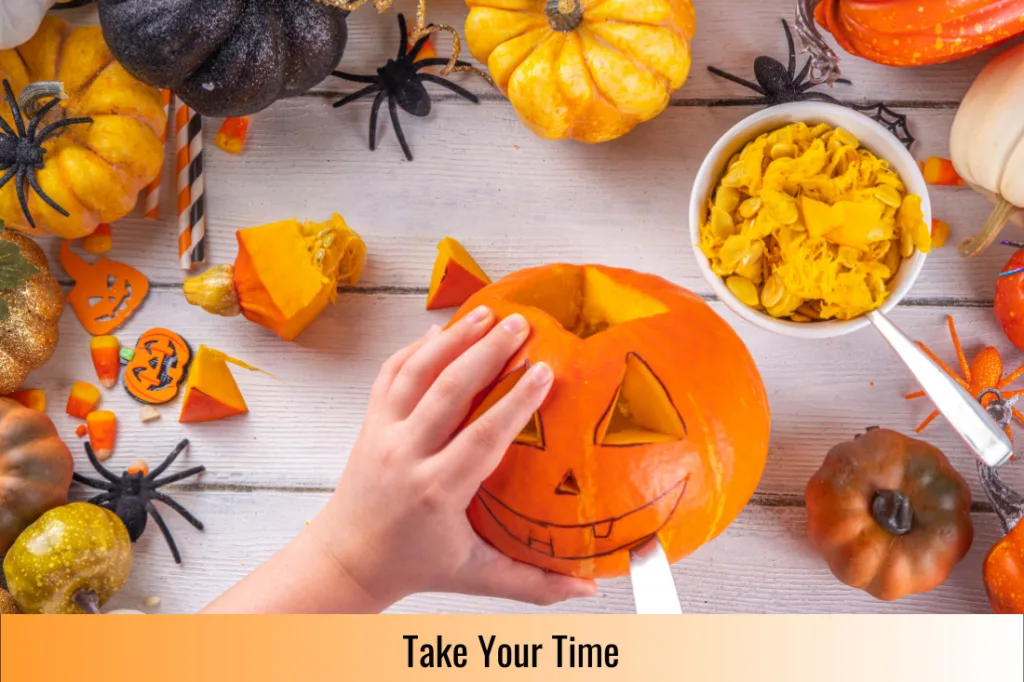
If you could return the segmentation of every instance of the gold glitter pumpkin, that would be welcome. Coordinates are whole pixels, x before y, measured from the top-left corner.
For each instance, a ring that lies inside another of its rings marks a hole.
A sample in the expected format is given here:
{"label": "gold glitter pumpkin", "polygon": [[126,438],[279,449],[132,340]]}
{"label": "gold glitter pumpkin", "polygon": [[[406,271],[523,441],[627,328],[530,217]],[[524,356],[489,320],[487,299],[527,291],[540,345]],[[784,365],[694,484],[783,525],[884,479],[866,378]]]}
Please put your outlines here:
{"label": "gold glitter pumpkin", "polygon": [[[64,300],[63,293],[56,279],[50,271],[45,254],[30,238],[10,230],[4,230],[0,222],[0,253],[20,254],[37,272],[10,288],[0,288],[0,301],[6,304],[7,312],[5,318],[4,305],[0,303],[0,395],[4,395],[17,389],[28,374],[50,359],[58,342],[58,322],[63,310]],[[4,281],[3,272],[10,258],[0,258],[0,281]],[[5,242],[15,244],[17,252],[3,246]]]}

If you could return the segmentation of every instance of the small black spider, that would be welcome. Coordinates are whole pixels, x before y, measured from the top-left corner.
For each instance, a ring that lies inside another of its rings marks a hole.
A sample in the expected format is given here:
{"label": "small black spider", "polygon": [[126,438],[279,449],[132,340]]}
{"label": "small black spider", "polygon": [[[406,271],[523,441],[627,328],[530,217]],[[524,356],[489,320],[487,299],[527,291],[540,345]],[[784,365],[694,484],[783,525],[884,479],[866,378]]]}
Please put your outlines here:
{"label": "small black spider", "polygon": [[[415,60],[430,36],[423,36],[409,49],[406,22],[403,15],[399,13],[400,41],[397,59],[389,59],[385,65],[377,70],[377,76],[351,74],[334,70],[333,76],[359,83],[368,83],[368,86],[344,97],[332,105],[337,108],[373,93],[377,93],[372,106],[369,129],[369,144],[371,151],[376,149],[377,122],[379,110],[385,98],[388,102],[391,119],[398,139],[407,159],[412,162],[413,156],[400,125],[397,110],[398,106],[413,116],[424,117],[431,112],[431,99],[423,83],[427,81],[445,87],[473,103],[479,103],[477,96],[465,89],[439,76],[419,72],[423,68],[448,64],[448,59],[434,58]],[[455,66],[468,67],[467,62],[457,61]]]}
{"label": "small black spider", "polygon": [[0,173],[6,172],[0,178],[1,189],[14,177],[17,195],[23,212],[30,227],[34,229],[36,225],[29,211],[25,187],[26,182],[37,195],[51,207],[66,218],[69,214],[42,190],[37,178],[37,170],[44,168],[43,157],[46,151],[42,144],[60,130],[70,125],[93,122],[91,118],[68,118],[49,124],[37,133],[38,126],[58,102],[58,98],[53,98],[32,117],[26,129],[25,121],[9,82],[5,79],[2,83],[17,131],[0,116]]}
{"label": "small black spider", "polygon": [[[762,97],[751,100],[730,100],[723,103],[729,104],[766,104],[770,106],[798,101],[817,100],[845,106],[842,102],[825,93],[811,91],[818,83],[806,80],[811,68],[812,60],[808,60],[799,73],[796,72],[796,54],[794,40],[788,23],[783,18],[782,22],[789,47],[788,68],[779,61],[767,56],[760,56],[755,59],[754,72],[757,83],[739,77],[712,66],[707,67],[711,73],[744,86],[758,93]],[[908,130],[906,116],[892,111],[882,103],[870,105],[850,105],[850,108],[865,114],[891,131],[901,143],[909,149],[915,140]],[[851,81],[840,78],[833,82],[851,86]]]}
{"label": "small black spider", "polygon": [[147,524],[147,512],[157,524],[170,549],[175,562],[181,564],[181,557],[172,535],[153,503],[154,500],[164,503],[179,514],[196,529],[203,530],[203,524],[171,497],[156,490],[161,487],[205,472],[205,466],[197,466],[162,478],[158,478],[174,461],[190,442],[186,439],[181,441],[165,460],[157,467],[148,473],[138,469],[129,469],[119,477],[104,467],[97,458],[90,444],[84,443],[89,462],[106,481],[86,477],[77,473],[73,474],[75,482],[105,491],[87,501],[114,512],[126,526],[133,543],[143,534]]}

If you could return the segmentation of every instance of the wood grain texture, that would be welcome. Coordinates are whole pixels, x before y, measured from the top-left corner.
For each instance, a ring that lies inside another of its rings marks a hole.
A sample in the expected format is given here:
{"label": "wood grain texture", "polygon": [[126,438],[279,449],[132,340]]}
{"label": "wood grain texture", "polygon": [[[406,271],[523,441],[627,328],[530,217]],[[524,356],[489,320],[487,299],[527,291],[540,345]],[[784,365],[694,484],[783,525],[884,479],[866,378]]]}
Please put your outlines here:
{"label": "wood grain texture", "polygon": [[[133,578],[112,605],[137,607],[145,596],[162,596],[164,612],[195,611],[288,541],[320,509],[342,470],[362,419],[367,393],[382,360],[448,313],[426,313],[423,306],[436,243],[443,235],[457,236],[492,277],[551,261],[594,262],[649,271],[708,296],[687,244],[687,208],[693,176],[716,139],[756,107],[718,105],[751,94],[706,72],[709,63],[749,79],[756,55],[786,56],[780,18],[790,18],[793,2],[699,1],[692,77],[662,115],[615,142],[597,146],[545,142],[527,132],[508,103],[473,77],[457,77],[486,99],[477,106],[441,95],[427,119],[401,118],[417,160],[407,164],[387,121],[382,119],[379,150],[367,150],[368,101],[334,111],[329,104],[351,85],[330,78],[306,96],[283,101],[255,116],[244,154],[232,157],[212,146],[219,120],[206,122],[206,168],[210,263],[233,261],[236,229],[291,216],[318,220],[337,210],[368,241],[369,263],[357,291],[347,292],[292,345],[243,320],[212,317],[184,303],[176,260],[172,181],[165,182],[165,219],[155,223],[132,217],[115,224],[113,258],[137,266],[155,283],[150,299],[117,336],[127,345],[152,326],[164,326],[261,367],[278,378],[234,370],[252,414],[216,424],[178,425],[179,401],[161,409],[162,420],[144,425],[137,420],[138,407],[120,387],[104,392],[103,407],[116,411],[122,422],[114,469],[141,455],[154,465],[184,436],[194,443],[180,465],[205,464],[209,470],[195,485],[171,492],[208,525],[203,534],[167,513],[187,563],[176,567],[154,528],[138,543]],[[976,546],[946,584],[931,593],[885,604],[838,583],[805,543],[803,487],[831,446],[874,424],[910,433],[931,409],[927,402],[902,400],[916,385],[879,337],[869,330],[826,342],[792,340],[760,332],[712,302],[748,345],[762,372],[772,406],[773,430],[768,465],[755,501],[723,536],[673,568],[687,612],[987,612],[980,576],[980,561],[999,533],[994,515],[978,504]],[[944,315],[954,313],[969,356],[987,344],[999,347],[1009,369],[1024,361],[1003,336],[989,310],[996,273],[1011,254],[997,247],[968,262],[954,248],[983,222],[990,206],[970,190],[933,188],[934,215],[952,224],[950,245],[930,255],[919,281],[892,319],[912,337],[924,340],[948,362],[955,361]],[[916,69],[892,69],[844,55],[844,72],[855,84],[830,92],[850,101],[898,101],[910,118],[916,157],[945,156],[956,104],[990,54],[950,64]],[[73,419],[62,412],[71,383],[94,379],[86,335],[69,308],[62,322],[57,356],[25,383],[48,392],[51,415],[74,453],[79,471],[87,469]],[[365,7],[350,18],[351,37],[342,68],[369,73],[393,54],[397,35],[393,10],[381,17]],[[399,612],[535,611],[531,606],[455,595],[419,595],[395,606]],[[545,610],[549,612],[629,612],[633,606],[628,580],[605,582],[598,597]],[[982,503],[971,456],[940,418],[922,436],[943,450],[970,482],[977,503]],[[462,26],[466,10],[462,0],[431,0],[430,19]],[[1018,462],[1006,468],[1007,481],[1024,490],[1024,468]],[[96,23],[93,8],[62,13],[76,24]],[[42,239],[56,272],[59,242]],[[396,0],[397,9],[413,14],[414,0]]]}
{"label": "wood grain texture", "polygon": [[[360,427],[369,388],[382,362],[394,351],[412,341],[432,323],[446,322],[449,313],[423,311],[425,296],[344,294],[292,346],[241,318],[218,318],[186,304],[177,290],[157,290],[118,335],[128,345],[149,327],[169,325],[193,344],[204,343],[269,371],[279,380],[237,369],[233,370],[251,411],[247,416],[210,424],[178,425],[179,400],[161,409],[162,420],[148,424],[137,423],[138,405],[119,387],[103,393],[102,409],[113,409],[123,424],[112,466],[124,466],[134,457],[145,457],[153,464],[183,436],[192,439],[192,459],[209,467],[204,483],[227,486],[332,489]],[[910,433],[932,409],[927,400],[905,401],[902,396],[918,387],[878,334],[869,329],[828,341],[808,341],[779,337],[752,327],[716,302],[713,306],[739,332],[758,364],[769,396],[773,420],[769,459],[759,493],[802,497],[804,485],[832,446],[874,424]],[[72,432],[79,421],[62,413],[68,388],[73,381],[95,377],[88,356],[88,337],[70,310],[61,321],[61,346],[53,360],[30,377],[26,385],[48,390],[51,415],[68,443],[79,442]],[[892,318],[911,336],[924,341],[948,362],[956,363],[945,322],[945,308],[903,307]],[[955,310],[966,352],[971,356],[985,345],[1009,347],[988,309]],[[980,501],[972,457],[941,418],[922,435],[944,451],[965,475]],[[1024,490],[1024,467],[1010,465],[1004,477]],[[1024,362],[1024,353],[1005,352],[1008,369]],[[72,447],[81,467],[86,466],[81,447]]]}
{"label": "wood grain texture", "polygon": [[[895,602],[882,602],[838,582],[808,544],[805,536],[806,514],[803,508],[747,508],[723,535],[672,567],[684,613],[815,612],[934,612],[953,613],[986,612],[989,607],[980,578],[982,558],[1000,534],[994,515],[975,514],[975,539],[972,549],[943,585],[928,593],[911,596]],[[156,528],[150,528],[137,544],[136,562],[126,588],[111,601],[110,608],[142,608],[142,600],[153,595],[161,598],[160,612],[196,612],[252,570],[298,533],[326,502],[327,494],[259,493],[181,491],[171,487],[168,491],[206,524],[206,531],[200,533],[170,512],[165,516],[182,552],[184,564],[176,567]],[[391,610],[398,613],[479,612],[604,613],[632,612],[633,604],[630,582],[626,578],[601,582],[597,597],[541,608],[502,600],[446,594],[417,594],[398,603]]]}

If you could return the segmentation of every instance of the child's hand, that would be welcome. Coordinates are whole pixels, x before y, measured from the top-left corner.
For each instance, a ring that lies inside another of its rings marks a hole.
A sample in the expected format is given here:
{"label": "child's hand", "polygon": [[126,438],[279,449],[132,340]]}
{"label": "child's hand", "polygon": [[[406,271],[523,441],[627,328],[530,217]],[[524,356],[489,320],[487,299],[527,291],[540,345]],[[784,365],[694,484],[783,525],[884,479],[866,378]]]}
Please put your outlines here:
{"label": "child's hand", "polygon": [[363,428],[339,485],[326,508],[307,529],[336,564],[336,568],[364,590],[371,603],[382,608],[414,592],[439,591],[495,596],[542,604],[593,595],[597,586],[592,582],[555,574],[508,559],[480,539],[470,527],[465,511],[483,481],[497,467],[509,445],[541,405],[552,385],[552,370],[542,362],[534,364],[509,394],[454,438],[476,395],[490,384],[529,335],[528,323],[518,313],[496,324],[492,311],[480,307],[443,332],[435,327],[415,343],[389,358],[373,386]]}

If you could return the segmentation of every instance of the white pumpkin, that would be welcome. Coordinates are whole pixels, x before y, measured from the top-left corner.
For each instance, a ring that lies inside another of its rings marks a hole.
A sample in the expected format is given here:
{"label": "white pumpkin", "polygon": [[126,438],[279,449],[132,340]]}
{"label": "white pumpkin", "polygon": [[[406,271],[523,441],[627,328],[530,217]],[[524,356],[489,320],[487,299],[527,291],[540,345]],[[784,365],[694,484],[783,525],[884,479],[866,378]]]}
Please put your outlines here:
{"label": "white pumpkin", "polygon": [[970,186],[996,204],[994,211],[979,233],[960,246],[960,253],[967,257],[977,255],[991,243],[1010,219],[1024,228],[1024,43],[993,59],[981,72],[962,101],[952,128],[950,144],[952,161],[956,170]]}
{"label": "white pumpkin", "polygon": [[45,13],[55,4],[57,0],[0,0],[0,50],[10,49],[18,46],[30,39],[36,32]]}

